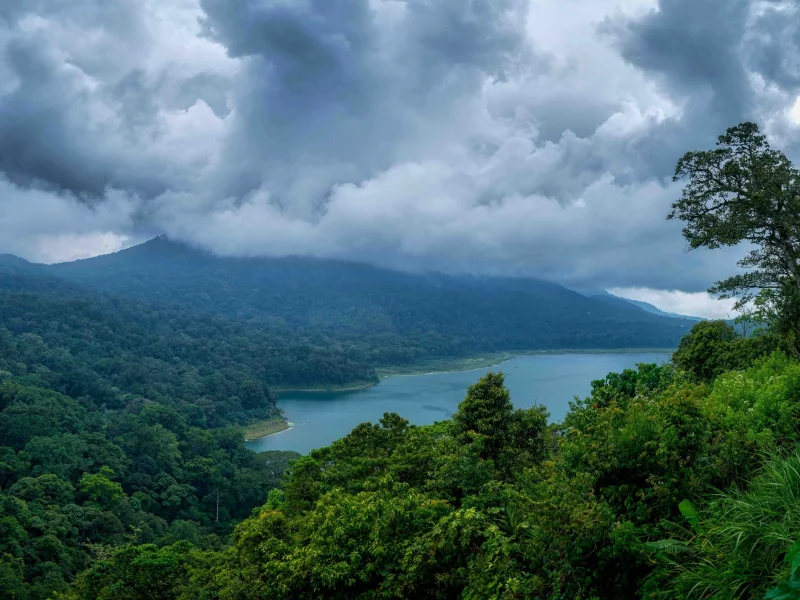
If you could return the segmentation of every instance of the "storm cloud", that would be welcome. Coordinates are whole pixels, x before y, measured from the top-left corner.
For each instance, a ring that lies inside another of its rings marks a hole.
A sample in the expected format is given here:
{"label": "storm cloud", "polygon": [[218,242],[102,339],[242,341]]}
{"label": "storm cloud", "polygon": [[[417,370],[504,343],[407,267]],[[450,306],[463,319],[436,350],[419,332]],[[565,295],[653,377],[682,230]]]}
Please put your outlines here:
{"label": "storm cloud", "polygon": [[273,256],[296,254],[350,258],[400,268],[532,275],[575,286],[701,290],[730,273],[739,251],[686,253],[679,225],[664,218],[680,190],[670,179],[676,160],[687,150],[710,147],[726,126],[754,119],[794,158],[800,158],[795,106],[800,92],[800,23],[797,2],[742,0],[537,0],[74,0],[4,1],[0,21],[0,250],[48,262],[108,251],[161,233],[224,255]]}

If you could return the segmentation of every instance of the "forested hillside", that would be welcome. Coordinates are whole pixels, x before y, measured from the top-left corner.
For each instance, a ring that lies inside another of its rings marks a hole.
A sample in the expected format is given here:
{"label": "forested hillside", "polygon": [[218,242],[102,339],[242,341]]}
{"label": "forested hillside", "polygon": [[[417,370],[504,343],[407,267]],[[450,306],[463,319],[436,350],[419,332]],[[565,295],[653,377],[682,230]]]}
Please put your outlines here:
{"label": "forested hillside", "polygon": [[163,546],[185,539],[199,548],[218,549],[226,545],[232,526],[250,513],[278,483],[292,453],[266,453],[258,455],[244,448],[241,432],[231,427],[210,428],[193,424],[197,415],[180,405],[172,406],[138,398],[115,410],[95,403],[94,398],[72,389],[73,396],[54,391],[39,373],[46,370],[41,364],[24,362],[31,374],[16,377],[0,368],[0,598],[43,599],[65,588],[75,575],[119,545],[156,543]]}
{"label": "forested hillside", "polygon": [[155,399],[168,398],[202,406],[203,418],[213,422],[242,422],[251,417],[270,416],[275,401],[268,386],[338,385],[377,380],[374,371],[369,365],[353,360],[329,340],[323,338],[316,344],[246,321],[216,317],[182,308],[153,305],[85,290],[51,276],[36,266],[8,259],[0,264],[0,334],[20,352],[32,355],[49,369],[50,383],[64,393],[71,385],[91,388],[91,396],[111,405],[120,402],[109,389],[114,387]]}
{"label": "forested hillside", "polygon": [[528,279],[406,274],[361,264],[303,258],[261,259],[222,258],[159,238],[112,255],[50,266],[48,272],[80,284],[123,295],[222,316],[258,322],[286,334],[316,341],[335,339],[352,359],[378,366],[412,363],[427,358],[462,356],[482,352],[571,348],[674,348],[692,324],[686,321],[656,316],[625,302],[615,306],[571,291],[559,285]]}
{"label": "forested hillside", "polygon": [[644,302],[620,297],[606,292],[604,293],[587,294],[591,297],[604,302],[616,305],[624,304],[622,305],[633,305],[638,307],[647,312],[662,316],[688,320],[694,323],[703,319],[690,316],[673,313],[669,313],[662,311],[651,304]]}
{"label": "forested hillside", "polygon": [[[274,396],[267,385],[271,375],[267,351],[274,342],[240,324],[178,311],[152,311],[143,306],[83,292],[45,274],[31,273],[25,263],[5,258],[0,265],[0,598],[43,599],[64,588],[73,577],[112,547],[123,544],[169,544],[182,539],[207,549],[224,547],[234,524],[249,514],[278,483],[292,453],[254,453],[244,448],[242,432],[233,426],[277,414]],[[347,361],[321,350],[334,377],[347,377]],[[279,345],[271,350],[286,360],[292,353]],[[315,356],[303,351],[304,361]]]}

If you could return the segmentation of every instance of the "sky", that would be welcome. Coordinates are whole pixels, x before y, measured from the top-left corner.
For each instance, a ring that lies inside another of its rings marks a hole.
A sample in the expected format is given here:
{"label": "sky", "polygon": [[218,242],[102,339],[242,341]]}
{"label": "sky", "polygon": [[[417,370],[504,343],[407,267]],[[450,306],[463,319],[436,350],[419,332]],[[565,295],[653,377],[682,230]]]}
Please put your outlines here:
{"label": "sky", "polygon": [[679,223],[664,219],[682,186],[671,178],[677,160],[685,151],[708,149],[726,128],[745,120],[757,121],[773,145],[800,160],[800,4],[775,0],[207,0],[4,0],[0,5],[0,250],[41,262],[56,262],[111,252],[161,234],[224,255],[273,256],[293,254],[354,259],[396,268],[525,275],[555,281],[576,289],[610,289],[672,311],[715,317],[729,309],[704,293],[710,285],[734,273],[743,248],[688,252]]}

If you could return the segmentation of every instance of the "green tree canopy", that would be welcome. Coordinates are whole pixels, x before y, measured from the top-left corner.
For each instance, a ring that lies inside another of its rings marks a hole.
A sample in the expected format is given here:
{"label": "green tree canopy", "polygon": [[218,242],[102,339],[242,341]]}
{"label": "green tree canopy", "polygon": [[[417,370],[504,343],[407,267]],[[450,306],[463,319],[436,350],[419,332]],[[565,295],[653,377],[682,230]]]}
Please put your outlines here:
{"label": "green tree canopy", "polygon": [[673,363],[700,381],[709,381],[727,371],[745,369],[763,355],[775,349],[777,342],[774,336],[768,335],[747,338],[739,334],[732,326],[721,320],[703,321],[694,325],[690,333],[682,339],[680,344],[673,356]]}
{"label": "green tree canopy", "polygon": [[[741,308],[760,291],[780,306],[785,330],[797,331],[800,325],[800,264],[800,172],[782,152],[772,149],[756,124],[747,121],[729,129],[718,140],[717,149],[688,152],[677,163],[674,181],[687,180],[681,198],[674,203],[667,219],[680,219],[685,222],[683,233],[692,250],[703,247],[713,249],[747,243],[751,248],[737,265],[747,271],[719,281],[709,290],[724,297],[737,298]],[[799,340],[795,334],[792,340],[796,348]]]}

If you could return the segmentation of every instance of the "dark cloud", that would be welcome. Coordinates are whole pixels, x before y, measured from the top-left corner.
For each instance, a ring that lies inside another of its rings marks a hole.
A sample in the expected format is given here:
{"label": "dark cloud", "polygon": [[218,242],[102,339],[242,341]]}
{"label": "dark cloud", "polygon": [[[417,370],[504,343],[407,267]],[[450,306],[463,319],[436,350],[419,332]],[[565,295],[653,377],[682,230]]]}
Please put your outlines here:
{"label": "dark cloud", "polygon": [[767,83],[776,85],[784,90],[795,92],[800,88],[800,7],[794,2],[785,2],[773,1],[764,6],[763,11],[755,20],[753,28],[751,49],[749,55],[750,64],[763,76]]}
{"label": "dark cloud", "polygon": [[203,97],[221,113],[225,113],[224,99],[219,96],[224,78],[200,72],[187,77],[145,72],[148,55],[154,48],[140,3],[130,0],[110,3],[103,0],[79,0],[69,3],[42,0],[5,5],[3,15],[12,27],[0,32],[0,57],[14,85],[0,95],[0,171],[13,182],[23,186],[37,185],[70,192],[80,197],[101,198],[110,187],[150,198],[193,178],[177,156],[167,163],[156,146],[168,135],[162,109],[171,102],[187,108]]}
{"label": "dark cloud", "polygon": [[227,93],[231,86],[231,80],[218,74],[200,73],[188,78],[179,85],[172,96],[172,100],[168,105],[181,110],[189,110],[199,99],[209,106],[218,118],[223,119],[230,114],[227,98]]}
{"label": "dark cloud", "polygon": [[401,36],[409,41],[409,54],[415,55],[419,67],[437,67],[436,75],[442,75],[442,69],[449,71],[459,67],[475,67],[498,78],[504,78],[522,58],[531,59],[531,55],[525,52],[526,44],[524,25],[529,4],[526,0],[471,0],[463,1],[409,0],[406,4],[408,14]]}
{"label": "dark cloud", "polygon": [[623,57],[642,70],[661,75],[663,84],[670,93],[679,98],[685,98],[692,102],[711,94],[713,107],[721,113],[718,117],[728,122],[747,110],[751,95],[747,74],[741,59],[741,45],[746,29],[751,3],[746,0],[706,0],[702,2],[691,0],[660,0],[657,9],[639,19],[632,20],[615,27],[609,23],[609,29],[618,37]]}
{"label": "dark cloud", "polygon": [[756,119],[756,102],[742,57],[742,45],[752,4],[749,0],[708,0],[701,2],[690,0],[660,0],[657,8],[639,19],[625,20],[606,19],[601,28],[602,33],[613,35],[625,60],[650,75],[674,102],[681,106],[680,115],[665,120],[646,132],[630,145],[635,164],[642,174],[663,177],[671,175],[678,158],[686,150],[707,146],[728,127],[743,120]]}
{"label": "dark cloud", "polygon": [[125,189],[137,194],[156,195],[166,190],[171,182],[164,179],[163,166],[145,153],[138,153],[136,146],[152,140],[157,111],[148,89],[143,85],[141,73],[132,71],[113,84],[102,88],[92,99],[90,89],[93,85],[77,68],[64,64],[37,39],[17,39],[9,42],[5,49],[6,63],[16,75],[18,82],[16,89],[0,98],[0,170],[13,182],[26,186],[38,182],[59,190],[68,190],[80,196],[100,197],[108,187]]}
{"label": "dark cloud", "polygon": [[[592,0],[218,0],[138,2],[31,0],[0,5],[0,228],[6,249],[36,257],[78,239],[103,243],[157,231],[229,255],[305,254],[360,259],[397,267],[529,274],[584,287],[612,286],[703,289],[735,263],[735,253],[685,253],[679,225],[663,219],[680,188],[668,181],[676,160],[686,150],[710,147],[727,126],[753,118],[790,146],[797,128],[787,115],[798,91],[798,21],[795,3],[737,0],[661,0],[652,10],[639,1]],[[60,219],[37,217],[44,207]]]}
{"label": "dark cloud", "polygon": [[219,180],[219,195],[241,195],[263,185],[269,187],[275,201],[282,206],[324,207],[328,189],[335,184],[369,177],[399,161],[424,159],[423,145],[435,147],[442,132],[440,124],[450,125],[448,117],[458,102],[471,99],[488,76],[497,78],[530,65],[521,64],[522,57],[533,58],[524,30],[525,0],[462,0],[396,2],[397,13],[385,15],[365,0],[349,1],[270,2],[203,0],[203,33],[224,45],[232,57],[245,57],[244,72],[235,92],[237,116],[226,150],[229,169]]}
{"label": "dark cloud", "polygon": [[[776,118],[775,110],[786,110],[786,95],[778,100],[759,89],[758,78],[791,94],[797,94],[796,78],[800,72],[800,28],[797,17],[798,7],[792,2],[741,0],[708,0],[700,3],[689,0],[660,0],[656,9],[638,19],[624,20],[609,18],[604,21],[601,30],[615,39],[625,60],[653,77],[659,85],[680,107],[679,114],[660,123],[632,144],[632,152],[643,174],[663,177],[670,175],[678,157],[688,150],[709,147],[726,128],[746,120],[759,122],[763,125]],[[773,133],[779,136],[786,133],[784,120]]]}
{"label": "dark cloud", "polygon": [[5,60],[19,80],[16,90],[0,98],[0,169],[13,181],[22,185],[28,185],[39,180],[59,188],[96,194],[101,193],[108,181],[113,165],[84,134],[86,116],[78,98],[74,107],[65,106],[65,100],[74,97],[70,74],[65,73],[63,77],[58,73],[59,66],[40,45],[27,40],[13,40],[5,47]]}
{"label": "dark cloud", "polygon": [[254,2],[250,0],[200,0],[205,16],[201,18],[203,33],[212,37],[224,45],[231,56],[266,55],[283,76],[285,83],[303,85],[306,74],[321,75],[325,72],[347,70],[347,66],[363,54],[373,38],[371,9],[367,0],[314,0],[310,2]]}

